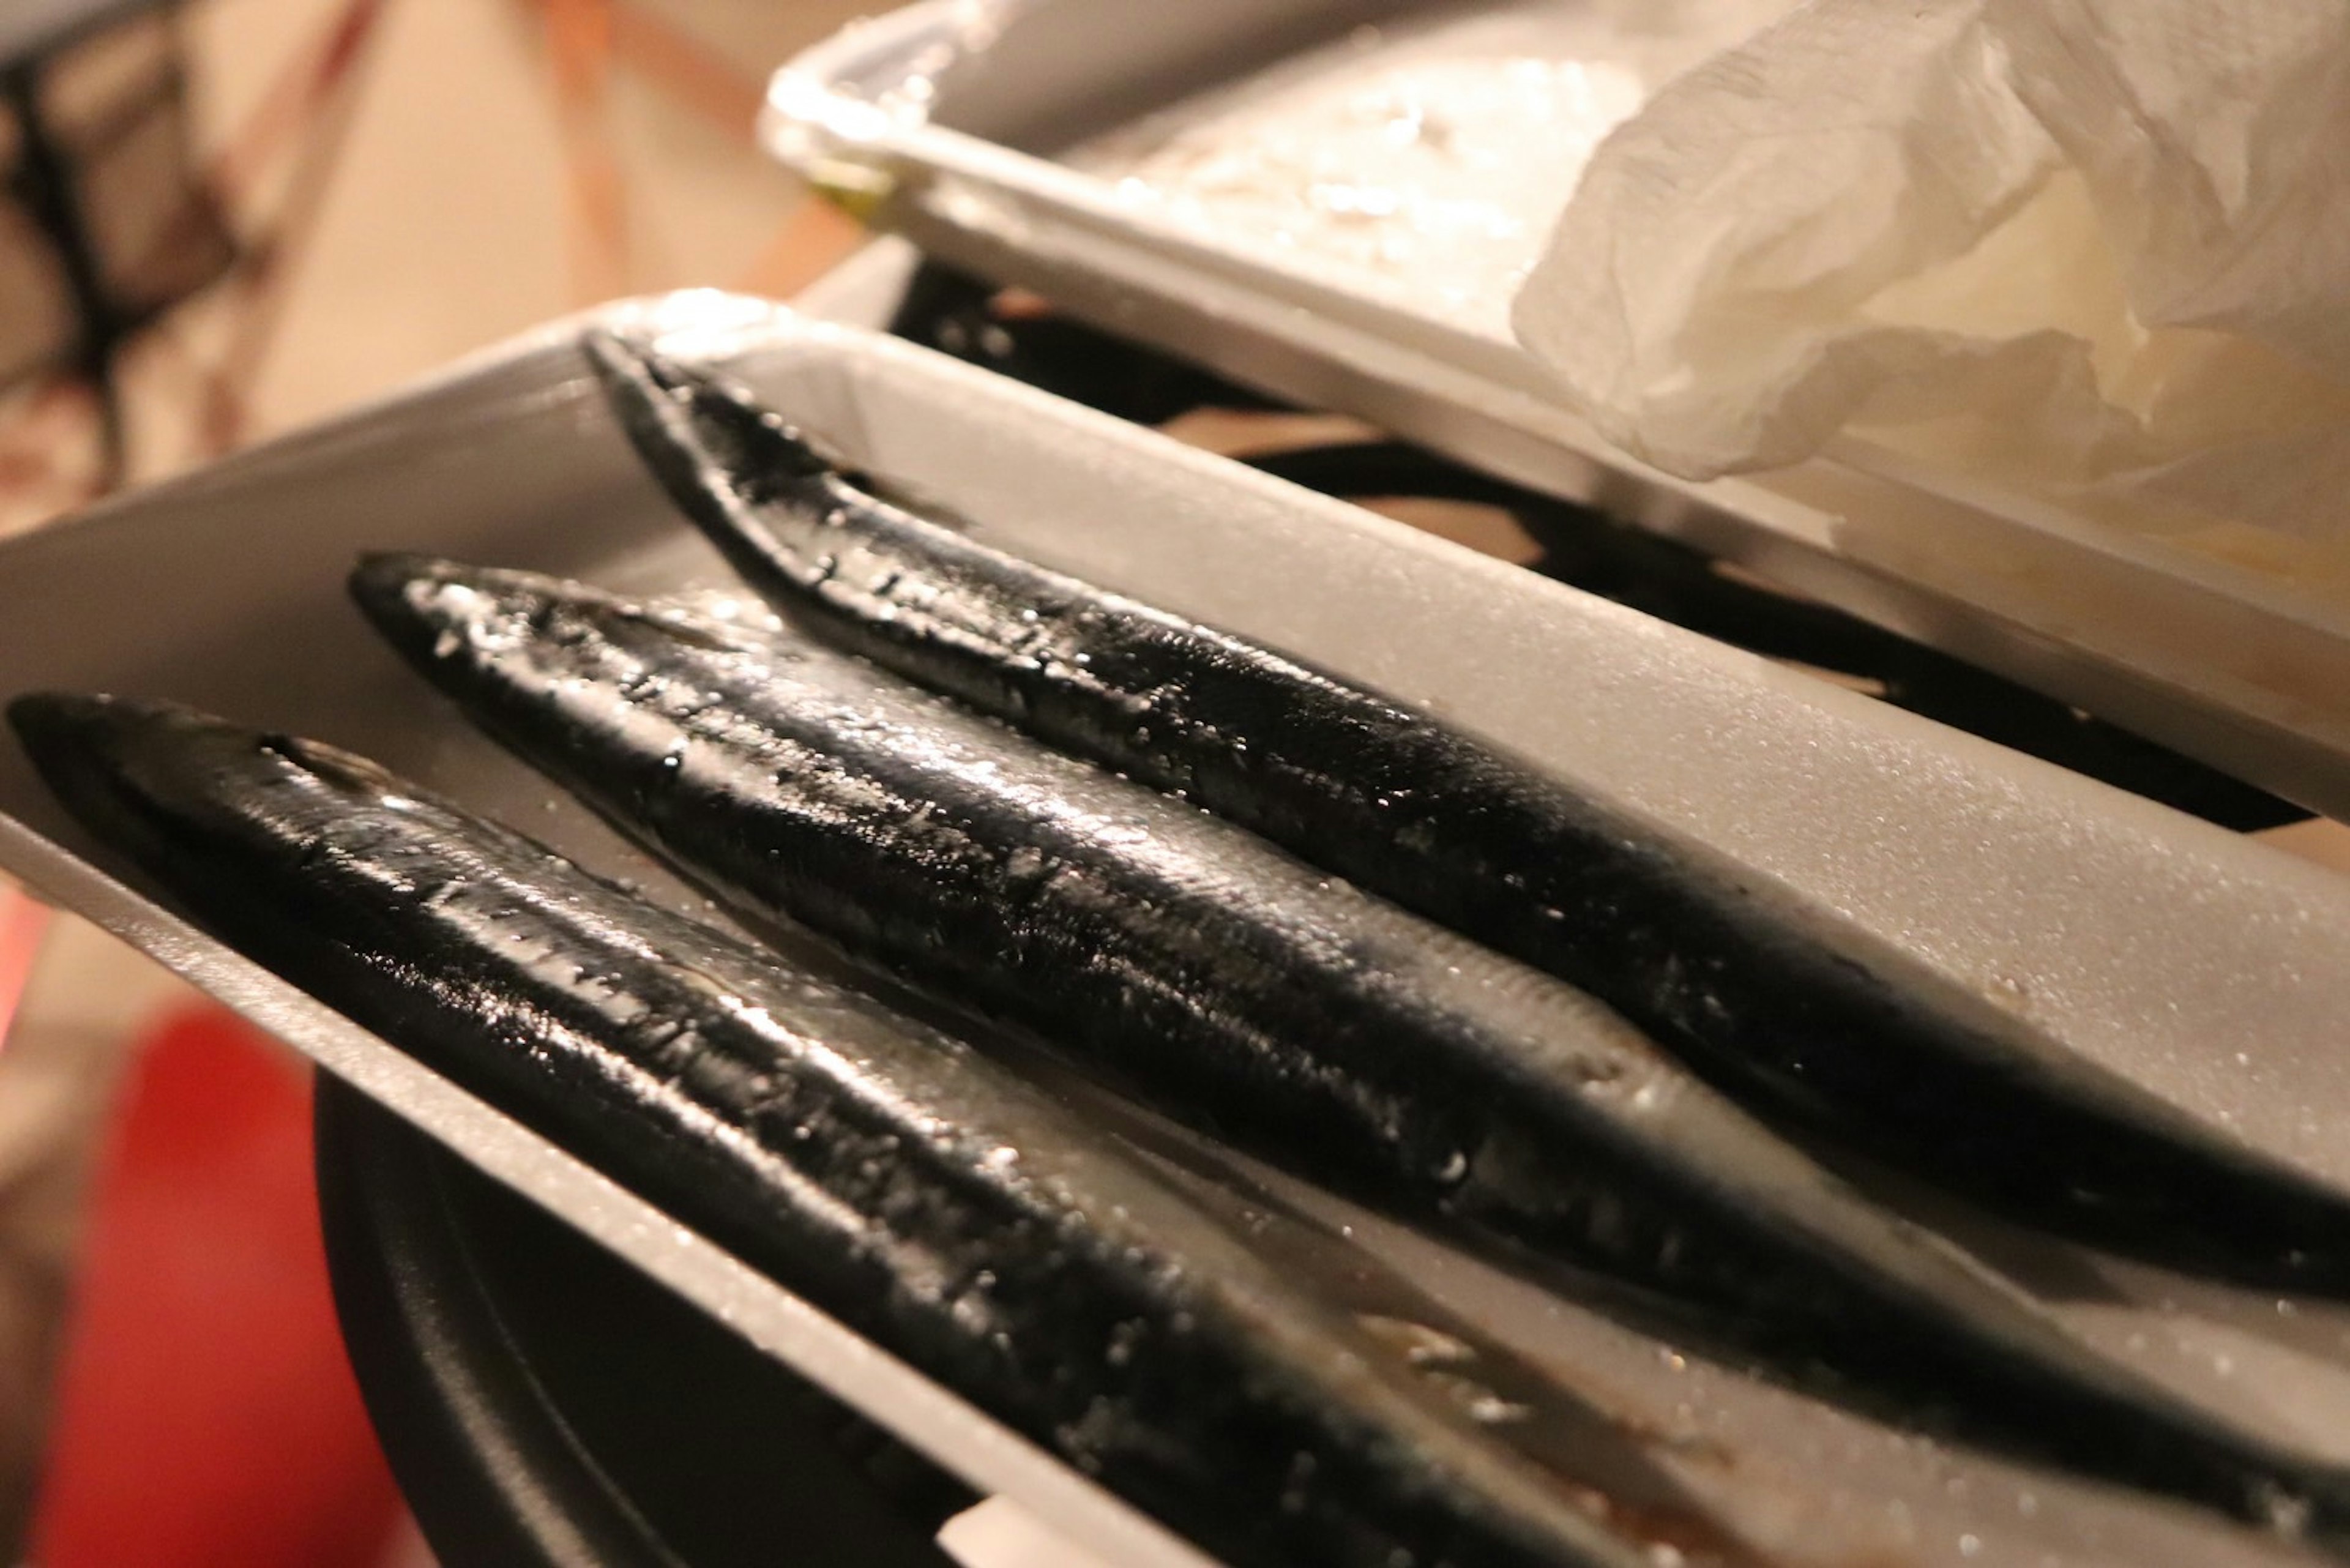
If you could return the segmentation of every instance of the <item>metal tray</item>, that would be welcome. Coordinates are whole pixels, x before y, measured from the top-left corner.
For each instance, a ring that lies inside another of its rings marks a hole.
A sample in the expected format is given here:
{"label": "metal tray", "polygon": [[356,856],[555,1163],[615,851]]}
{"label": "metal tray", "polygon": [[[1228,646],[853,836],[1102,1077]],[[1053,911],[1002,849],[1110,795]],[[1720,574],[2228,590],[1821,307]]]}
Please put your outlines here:
{"label": "metal tray", "polygon": [[[661,330],[673,352],[715,357],[854,457],[975,520],[985,537],[1286,647],[1445,711],[1564,774],[1711,838],[1812,918],[1841,920],[2038,1016],[2080,1048],[2193,1111],[2347,1180],[2350,1157],[2322,1135],[2350,1108],[2350,1069],[2331,1048],[2350,1001],[2350,884],[2244,840],[905,344],[733,297],[700,292],[608,308],[598,318]],[[0,548],[0,697],[47,685],[164,693],[357,747],[668,898],[691,898],[606,830],[483,742],[374,641],[340,591],[356,551],[424,548],[650,590],[727,588],[728,576],[643,476],[583,373],[568,323],[547,328],[377,406]],[[1262,1172],[1246,1171],[1537,1365],[1602,1402],[1731,1526],[1792,1568],[1861,1562],[2093,1563],[2128,1568],[2303,1561],[2283,1547],[2160,1504],[1919,1441],[1675,1352],[1557,1296]],[[1196,1554],[1090,1483],[585,1167],[182,922],[70,826],[11,748],[0,753],[0,865],[149,951],[968,1478],[1120,1564],[1198,1563]],[[2116,1355],[2244,1420],[2350,1458],[2350,1310],[2226,1292],[1976,1223],[1965,1234]],[[806,303],[869,321],[887,310],[909,258],[889,246],[869,252]]]}
{"label": "metal tray", "polygon": [[847,30],[796,57],[773,80],[764,132],[775,153],[877,225],[910,235],[930,254],[1039,291],[1078,314],[1300,402],[1353,413],[1502,476],[1604,507],[2108,718],[2319,811],[2350,817],[2350,607],[2280,578],[2121,532],[1847,438],[1820,459],[1767,474],[1694,485],[1638,464],[1555,405],[1540,369],[1511,341],[1498,311],[1451,312],[1342,266],[1118,199],[1115,172],[1085,147],[1106,130],[1148,118],[1180,122],[1184,107],[1272,65],[1285,83],[1360,67],[1384,47],[1427,56],[1544,32],[1603,59],[1624,17],[1692,17],[1699,36],[1725,0],[1632,8],[1599,0],[929,0]]}

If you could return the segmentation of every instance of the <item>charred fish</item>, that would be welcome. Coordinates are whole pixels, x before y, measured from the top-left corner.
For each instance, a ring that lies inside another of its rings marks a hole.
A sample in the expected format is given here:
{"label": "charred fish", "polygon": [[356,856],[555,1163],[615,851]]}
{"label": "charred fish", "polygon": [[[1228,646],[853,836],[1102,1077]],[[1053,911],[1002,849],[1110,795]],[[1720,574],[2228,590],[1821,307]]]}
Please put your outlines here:
{"label": "charred fish", "polygon": [[[1349,1316],[1308,1295],[1124,1149],[985,1058],[855,993],[783,972],[772,955],[626,894],[546,849],[329,745],[240,728],[175,704],[47,694],[18,700],[8,715],[41,774],[73,814],[251,957],[532,1125],[1224,1559],[1238,1563],[1642,1566],[1648,1545],[1615,1535],[1458,1409],[1419,1389]],[[1640,1475],[1645,1504],[1685,1512],[1627,1441],[1599,1467]],[[1706,1563],[1750,1563],[1733,1541],[1698,1523],[1675,1548]]]}
{"label": "charred fish", "polygon": [[1764,1116],[1789,1121],[1918,1174],[2031,1226],[2263,1287],[2350,1293],[2350,1200],[2322,1184],[2211,1130],[1994,1005],[1890,951],[1865,951],[1825,925],[1775,908],[1721,857],[1670,830],[1586,795],[1426,713],[1264,647],[994,550],[861,488],[737,388],[604,333],[587,348],[631,441],[675,502],[764,598],[814,632],[1078,754],[1209,807],[1342,877],[1592,992]]}
{"label": "charred fish", "polygon": [[1409,1212],[1467,1221],[1520,1244],[1704,1304],[1750,1347],[1799,1370],[1821,1362],[2015,1447],[2269,1524],[2307,1522],[2328,1540],[2350,1522],[2342,1477],[2199,1414],[2085,1348],[2019,1293],[1950,1246],[1879,1210],[1709,1088],[1611,1012],[1563,983],[1326,876],[1229,823],[1053,751],[841,654],[538,576],[397,556],[371,559],[354,576],[355,596],[397,649],[512,750],[743,907],[805,924],[942,996],[1033,1028],[1176,1115],[1302,1174]]}

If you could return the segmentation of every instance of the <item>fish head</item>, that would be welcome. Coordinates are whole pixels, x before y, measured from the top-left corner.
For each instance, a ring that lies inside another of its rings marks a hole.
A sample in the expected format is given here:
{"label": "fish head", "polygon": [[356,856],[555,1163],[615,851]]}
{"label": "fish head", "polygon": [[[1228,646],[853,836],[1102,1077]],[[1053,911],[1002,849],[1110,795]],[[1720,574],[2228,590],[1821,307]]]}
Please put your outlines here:
{"label": "fish head", "polygon": [[738,384],[609,331],[594,329],[584,336],[581,346],[633,445],[672,496],[686,504],[687,494],[705,495],[713,480],[722,480],[754,506],[797,484],[837,471],[809,438]]}
{"label": "fish head", "polygon": [[170,868],[201,864],[236,843],[267,842],[269,823],[295,811],[340,810],[399,794],[400,782],[372,762],[329,745],[242,726],[175,701],[103,694],[40,692],[19,697],[8,706],[7,720],[38,774],[66,809],[95,835],[124,850],[140,866],[179,884]]}

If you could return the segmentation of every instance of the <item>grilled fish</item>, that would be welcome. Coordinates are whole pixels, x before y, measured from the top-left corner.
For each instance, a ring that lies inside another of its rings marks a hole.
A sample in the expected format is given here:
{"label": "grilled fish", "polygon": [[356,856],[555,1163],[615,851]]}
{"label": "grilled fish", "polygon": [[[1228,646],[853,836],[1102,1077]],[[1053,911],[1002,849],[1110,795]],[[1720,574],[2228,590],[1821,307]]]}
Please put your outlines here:
{"label": "grilled fish", "polygon": [[[1555,1482],[1489,1438],[1471,1415],[1429,1395],[1347,1314],[1311,1298],[1123,1149],[983,1056],[850,992],[782,973],[772,956],[620,892],[535,843],[441,802],[360,758],[314,742],[251,732],[173,704],[40,695],[15,702],[9,717],[45,779],[74,814],[252,957],[553,1137],[1231,1563],[1640,1567],[1648,1549],[1601,1527]],[[1674,1518],[1675,1550],[1706,1563],[1751,1562],[1732,1540],[1695,1521],[1627,1441],[1602,1464],[1638,1477],[1644,1511]]]}
{"label": "grilled fish", "polygon": [[775,417],[720,380],[601,334],[588,348],[623,425],[671,496],[763,597],[814,632],[1087,757],[1242,823],[1319,866],[1592,992],[1760,1114],[1839,1140],[2037,1228],[2267,1288],[2350,1292],[2350,1203],[2341,1194],[2205,1127],[1988,1002],[1889,950],[1868,951],[1771,906],[1734,867],[1679,834],[1584,795],[1425,713],[1271,649],[1003,554],[873,494],[840,474]]}
{"label": "grilled fish", "polygon": [[536,576],[389,556],[361,566],[354,595],[397,649],[513,750],[742,906],[806,925],[941,995],[1035,1029],[1178,1116],[1307,1177],[1409,1212],[1453,1221],[1705,1306],[1750,1348],[1799,1372],[1823,1363],[1981,1436],[2267,1524],[2306,1521],[2328,1538],[2350,1521],[2343,1477],[2208,1418],[2095,1355],[1959,1251],[1878,1210],[1716,1094],[1612,1012],[1561,982],[1336,880],[1225,821],[1060,754],[839,653]]}

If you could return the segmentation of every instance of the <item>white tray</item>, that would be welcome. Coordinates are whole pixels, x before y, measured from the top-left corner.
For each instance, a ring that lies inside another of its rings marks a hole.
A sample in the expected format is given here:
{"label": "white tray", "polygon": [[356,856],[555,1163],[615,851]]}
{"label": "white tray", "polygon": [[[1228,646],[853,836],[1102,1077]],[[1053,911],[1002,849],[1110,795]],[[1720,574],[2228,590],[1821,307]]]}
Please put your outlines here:
{"label": "white tray", "polygon": [[[980,521],[985,537],[1263,639],[1442,709],[1592,787],[1705,835],[1801,901],[2030,1009],[2064,1038],[2180,1105],[2342,1179],[2350,1158],[2309,1125],[2343,1125],[2350,1082],[2331,1047],[2350,1003],[2350,883],[2178,815],[906,345],[728,296],[692,293],[598,313],[668,330],[672,351],[715,356],[855,458]],[[624,588],[725,587],[728,576],[642,474],[583,371],[569,325],[552,327],[365,411],[0,547],[0,696],[50,686],[167,694],[356,747],[663,896],[683,896],[639,856],[484,742],[376,641],[342,597],[343,573],[362,548],[411,548],[581,575]],[[1788,1568],[1879,1561],[2205,1567],[2304,1559],[2166,1506],[1928,1445],[1692,1360],[1424,1240],[1276,1182],[1458,1311],[1617,1415],[1690,1490]],[[87,843],[8,748],[0,750],[0,866],[134,942],[658,1277],[960,1473],[1122,1565],[1193,1563],[1195,1555],[1098,1489],[567,1156],[182,922]],[[2115,1355],[2246,1420],[2350,1458],[2350,1312],[2241,1295],[1990,1230],[1980,1239]],[[810,303],[870,319],[887,308],[904,254],[871,251]]]}
{"label": "white tray", "polygon": [[[1766,475],[1691,485],[1629,460],[1552,401],[1542,371],[1508,337],[1496,311],[1451,315],[1353,271],[1118,198],[1111,180],[1055,160],[1119,122],[1159,114],[1276,61],[1286,74],[1364,69],[1366,26],[1426,55],[1490,45],[1500,28],[1546,31],[1601,57],[1621,0],[930,0],[851,28],[798,57],[773,80],[764,132],[775,153],[879,225],[908,234],[932,254],[1043,293],[1077,313],[1292,400],[1355,414],[1491,472],[1632,518],[1976,663],[1999,670],[2317,810],[2350,818],[2350,608],[2265,574],[2178,550],[1847,440],[1825,458]],[[1726,0],[1680,0],[1679,11],[1702,16]]]}

